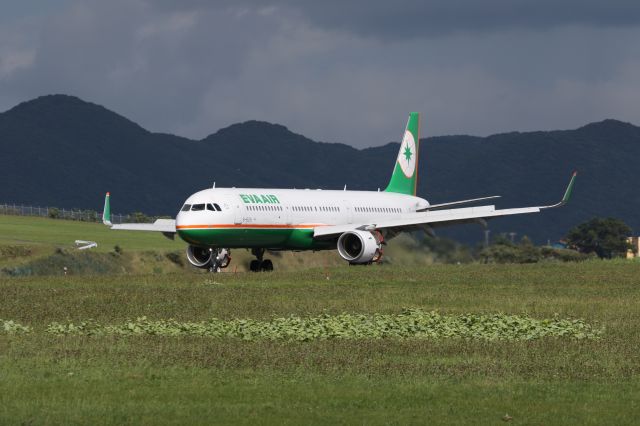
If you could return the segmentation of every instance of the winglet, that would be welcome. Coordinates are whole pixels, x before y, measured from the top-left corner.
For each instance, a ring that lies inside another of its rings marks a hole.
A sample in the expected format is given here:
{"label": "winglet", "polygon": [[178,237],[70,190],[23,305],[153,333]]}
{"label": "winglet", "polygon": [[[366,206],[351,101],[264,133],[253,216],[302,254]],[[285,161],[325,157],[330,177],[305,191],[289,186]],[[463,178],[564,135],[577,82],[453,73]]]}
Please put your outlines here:
{"label": "winglet", "polygon": [[107,192],[105,197],[105,201],[102,219],[104,224],[108,226],[112,226],[111,218],[110,205],[110,194],[111,193]]}
{"label": "winglet", "polygon": [[560,207],[568,203],[570,199],[573,189],[575,182],[576,177],[577,175],[577,171],[573,171],[570,181],[567,187],[563,197],[561,201],[558,203],[552,205],[546,206],[541,207],[541,209]]}
{"label": "winglet", "polygon": [[575,179],[577,175],[577,171],[573,171],[572,176],[566,190],[564,195],[561,201],[562,204],[566,204],[569,200],[571,196],[573,190],[574,182],[575,184]]}

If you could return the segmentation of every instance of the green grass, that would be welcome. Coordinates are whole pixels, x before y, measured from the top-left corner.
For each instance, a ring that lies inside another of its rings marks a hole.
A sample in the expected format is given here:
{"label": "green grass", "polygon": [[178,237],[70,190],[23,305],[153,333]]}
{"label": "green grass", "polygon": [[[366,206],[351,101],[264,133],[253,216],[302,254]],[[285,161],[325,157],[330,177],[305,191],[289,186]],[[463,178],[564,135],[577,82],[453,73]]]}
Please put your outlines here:
{"label": "green grass", "polygon": [[[590,261],[578,264],[502,265],[439,265],[417,268],[384,266],[318,269],[268,274],[190,274],[0,278],[0,318],[33,327],[28,334],[0,334],[0,424],[303,424],[500,424],[505,412],[513,417],[512,424],[636,424],[640,411],[640,263]],[[489,341],[474,339],[330,339],[305,342],[181,336],[54,336],[44,331],[51,322],[79,322],[90,318],[103,324],[116,324],[145,315],[152,320],[174,319],[187,322],[241,318],[267,321],[275,317],[353,314],[398,314],[404,306],[438,311],[445,315],[503,313],[541,318],[581,318],[606,330],[599,339],[544,338],[531,341]]]}
{"label": "green grass", "polygon": [[118,245],[126,251],[173,250],[182,249],[186,245],[180,240],[171,241],[158,233],[127,231],[113,231],[103,224],[85,222],[21,216],[0,215],[0,245],[21,244],[42,247],[52,247],[75,248],[74,240],[86,240],[98,242],[98,247],[92,250],[100,252],[112,251],[115,245]]}
{"label": "green grass", "polygon": [[[102,224],[35,217],[0,215],[0,274],[3,267],[11,269],[25,265],[36,275],[47,275],[62,274],[61,260],[54,256],[56,250],[63,249],[75,253],[74,257],[81,266],[76,268],[72,260],[67,266],[72,274],[102,273],[106,272],[139,273],[176,271],[176,265],[162,256],[168,252],[179,252],[186,265],[185,244],[179,237],[172,241],[155,232],[112,230]],[[315,253],[309,252],[281,252],[268,254],[280,270],[300,270],[300,268],[337,266],[344,263],[335,251]],[[82,259],[82,253],[75,249],[74,241],[79,239],[98,242],[98,247],[90,249],[86,252],[102,254],[114,251],[114,246],[120,246],[126,258],[116,262],[109,262],[109,258],[96,256],[96,268],[91,268],[92,259]],[[254,257],[246,250],[233,250],[233,262],[226,272],[243,272],[248,270],[249,263]],[[28,250],[29,254],[15,255],[19,248]],[[193,272],[200,272],[196,269],[188,266],[182,270]],[[153,261],[157,254],[160,254],[160,259]]]}

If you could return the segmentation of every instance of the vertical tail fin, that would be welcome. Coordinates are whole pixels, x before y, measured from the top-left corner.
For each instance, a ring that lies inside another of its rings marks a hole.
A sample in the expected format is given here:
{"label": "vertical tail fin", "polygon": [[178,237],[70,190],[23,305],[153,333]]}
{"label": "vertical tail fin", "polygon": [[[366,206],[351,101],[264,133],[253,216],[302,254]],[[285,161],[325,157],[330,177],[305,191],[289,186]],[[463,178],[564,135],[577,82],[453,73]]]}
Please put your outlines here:
{"label": "vertical tail fin", "polygon": [[105,202],[104,206],[102,219],[104,224],[108,226],[112,226],[111,218],[110,205],[110,194],[111,193],[107,192],[105,198]]}
{"label": "vertical tail fin", "polygon": [[412,195],[416,195],[417,180],[419,141],[419,112],[411,112],[408,121],[402,140],[392,176],[388,185],[385,191]]}

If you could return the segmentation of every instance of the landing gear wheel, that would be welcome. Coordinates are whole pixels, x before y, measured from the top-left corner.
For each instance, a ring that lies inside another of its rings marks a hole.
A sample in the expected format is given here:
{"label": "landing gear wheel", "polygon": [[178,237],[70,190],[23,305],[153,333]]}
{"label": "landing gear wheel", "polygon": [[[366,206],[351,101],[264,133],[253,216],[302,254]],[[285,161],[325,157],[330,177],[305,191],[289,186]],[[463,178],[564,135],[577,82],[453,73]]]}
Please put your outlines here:
{"label": "landing gear wheel", "polygon": [[261,262],[257,260],[252,260],[250,263],[250,271],[255,272],[259,272],[261,269]]}
{"label": "landing gear wheel", "polygon": [[263,259],[265,251],[265,249],[261,248],[254,248],[251,252],[258,259],[251,261],[249,269],[253,272],[260,272],[258,271],[268,272],[273,271],[273,264],[271,260],[267,259]]}
{"label": "landing gear wheel", "polygon": [[270,259],[266,259],[262,262],[261,266],[261,270],[264,272],[272,272],[274,268],[273,265],[272,261]]}

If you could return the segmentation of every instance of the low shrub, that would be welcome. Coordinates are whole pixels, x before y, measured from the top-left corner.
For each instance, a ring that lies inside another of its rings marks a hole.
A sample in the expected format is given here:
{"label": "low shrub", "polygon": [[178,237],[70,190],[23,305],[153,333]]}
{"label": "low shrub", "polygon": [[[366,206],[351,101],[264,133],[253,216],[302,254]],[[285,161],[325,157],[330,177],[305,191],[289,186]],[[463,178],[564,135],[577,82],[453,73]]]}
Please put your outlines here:
{"label": "low shrub", "polygon": [[10,258],[27,257],[32,255],[32,251],[31,247],[27,246],[19,245],[10,245],[6,246],[0,246],[0,258]]}
{"label": "low shrub", "polygon": [[550,319],[537,319],[526,316],[510,315],[502,313],[492,314],[476,314],[444,315],[434,311],[424,311],[420,309],[406,309],[399,314],[356,314],[324,315],[304,318],[295,316],[275,318],[270,321],[245,319],[222,320],[217,318],[200,322],[180,322],[173,320],[152,320],[142,317],[116,325],[103,325],[91,320],[75,324],[50,323],[45,332],[58,335],[117,335],[200,336],[218,338],[235,338],[245,340],[274,340],[303,341],[333,339],[381,339],[385,338],[406,339],[435,339],[452,338],[492,340],[530,340],[552,337],[560,337],[576,339],[598,339],[605,330],[590,325],[579,319],[563,319],[555,317]]}
{"label": "low shrub", "polygon": [[4,320],[0,319],[0,332],[8,334],[22,334],[31,332],[31,328],[11,320]]}

